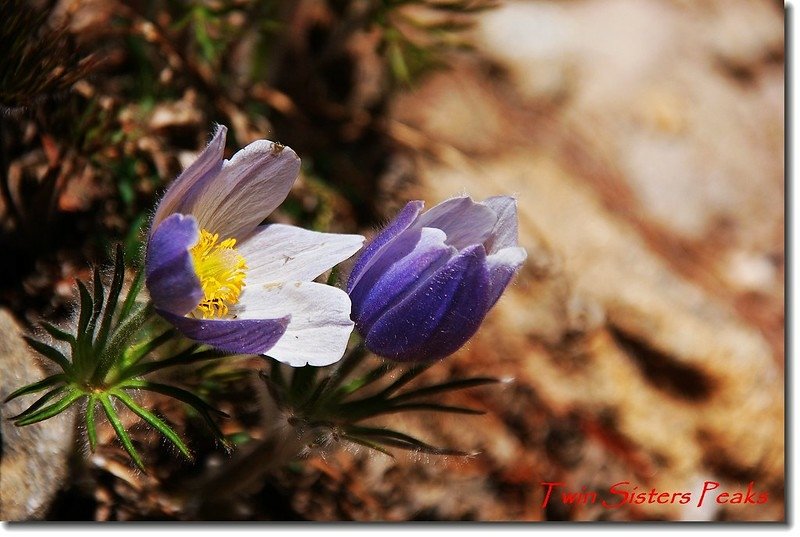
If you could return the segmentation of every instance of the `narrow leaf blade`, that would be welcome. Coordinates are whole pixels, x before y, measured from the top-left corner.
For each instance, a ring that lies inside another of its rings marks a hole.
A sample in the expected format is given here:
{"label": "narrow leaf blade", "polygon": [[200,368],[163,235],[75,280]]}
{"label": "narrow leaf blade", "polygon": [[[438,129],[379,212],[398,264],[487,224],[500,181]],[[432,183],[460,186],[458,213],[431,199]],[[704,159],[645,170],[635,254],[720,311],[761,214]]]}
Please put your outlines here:
{"label": "narrow leaf blade", "polygon": [[97,401],[96,396],[89,396],[86,409],[85,419],[87,435],[91,452],[94,453],[96,449],[97,443],[96,416],[95,416]]}
{"label": "narrow leaf blade", "polygon": [[25,418],[29,416],[45,405],[45,404],[59,395],[68,387],[65,386],[59,386],[44,394],[25,410],[19,414],[10,417],[11,420],[16,420]]}
{"label": "narrow leaf blade", "polygon": [[227,447],[227,443],[222,432],[212,418],[211,413],[228,419],[229,415],[213,407],[196,395],[186,390],[172,386],[143,380],[130,380],[120,385],[120,388],[127,389],[142,389],[169,396],[182,402],[190,406],[202,417],[214,434]]}
{"label": "narrow leaf blade", "polygon": [[69,373],[71,370],[71,365],[68,358],[56,348],[27,336],[23,336],[23,338],[30,347],[38,353],[56,363],[65,373]]}
{"label": "narrow leaf blade", "polygon": [[123,447],[140,470],[146,472],[143,462],[135,448],[130,437],[116,412],[113,407],[107,394],[104,394],[98,397],[100,403],[108,419],[121,442]]}
{"label": "narrow leaf blade", "polygon": [[413,380],[418,376],[431,367],[432,367],[433,363],[414,365],[380,393],[380,396],[385,397],[389,396]]}
{"label": "narrow leaf blade", "polygon": [[342,435],[343,439],[374,450],[384,454],[388,456],[393,459],[395,458],[391,452],[384,448],[379,444],[366,439],[355,436],[344,434],[346,435]]}
{"label": "narrow leaf blade", "polygon": [[477,377],[465,379],[457,380],[420,388],[405,392],[394,397],[394,401],[405,401],[411,399],[433,395],[448,392],[486,385],[500,382],[499,379],[488,377]]}
{"label": "narrow leaf blade", "polygon": [[[124,256],[122,246],[118,244],[116,249],[115,264],[112,280],[104,310],[100,328],[95,343],[99,353],[105,348],[110,331],[112,322],[124,280]],[[127,312],[119,317],[121,322],[127,316]]]}
{"label": "narrow leaf blade", "polygon": [[346,434],[364,437],[389,446],[415,451],[438,455],[468,455],[465,452],[446,448],[438,448],[406,434],[386,428],[354,426],[350,425],[345,428]]}
{"label": "narrow leaf blade", "polygon": [[160,433],[166,438],[186,457],[191,460],[193,458],[189,449],[175,431],[165,422],[149,411],[139,405],[127,394],[121,390],[114,390],[113,395],[132,411]]}
{"label": "narrow leaf blade", "polygon": [[46,322],[41,322],[40,325],[48,334],[56,340],[68,343],[74,351],[76,343],[76,339],[75,336],[61,329],[50,323]]}
{"label": "narrow leaf blade", "polygon": [[31,425],[50,418],[64,411],[84,395],[81,391],[73,390],[68,393],[61,399],[55,403],[44,407],[26,417],[16,420],[14,425],[21,426]]}
{"label": "narrow leaf blade", "polygon": [[95,265],[93,269],[93,290],[94,294],[92,315],[88,324],[87,333],[91,336],[93,336],[96,325],[101,312],[104,298],[104,289],[101,278],[99,266]]}
{"label": "narrow leaf blade", "polygon": [[82,281],[78,280],[77,285],[79,290],[80,300],[80,310],[78,326],[77,330],[79,339],[85,337],[87,330],[93,311],[93,302],[88,290]]}
{"label": "narrow leaf blade", "polygon": [[66,376],[63,374],[55,374],[39,381],[22,387],[11,393],[3,402],[6,403],[21,396],[36,393],[56,384],[66,380]]}

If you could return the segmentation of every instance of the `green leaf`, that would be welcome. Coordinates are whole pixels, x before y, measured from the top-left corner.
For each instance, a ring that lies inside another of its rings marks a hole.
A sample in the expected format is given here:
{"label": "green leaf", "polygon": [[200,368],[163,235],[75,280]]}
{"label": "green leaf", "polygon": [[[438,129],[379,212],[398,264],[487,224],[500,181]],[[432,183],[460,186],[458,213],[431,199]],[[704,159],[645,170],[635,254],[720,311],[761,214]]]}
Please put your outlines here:
{"label": "green leaf", "polygon": [[124,448],[139,469],[146,472],[143,462],[133,445],[132,441],[113,407],[107,394],[101,394],[98,398],[109,421],[114,429]]}
{"label": "green leaf", "polygon": [[435,363],[429,363],[421,364],[413,366],[380,393],[377,397],[387,397],[399,389],[413,380],[418,376],[431,367]]}
{"label": "green leaf", "polygon": [[461,414],[472,415],[481,415],[486,414],[484,410],[455,406],[444,405],[437,403],[425,402],[419,403],[411,403],[396,405],[390,405],[376,410],[372,412],[361,414],[355,419],[360,420],[379,415],[403,412],[416,411],[433,411],[437,412]]}
{"label": "green leaf", "polygon": [[312,389],[317,372],[319,368],[312,366],[301,367],[293,368],[292,378],[290,388],[290,396],[293,403],[298,406],[308,399],[309,395],[313,395]]}
{"label": "green leaf", "polygon": [[170,328],[155,338],[139,343],[126,350],[124,360],[126,369],[140,362],[143,358],[165,343],[177,336],[177,330]]}
{"label": "green leaf", "polygon": [[410,403],[390,406],[389,412],[424,411],[430,411],[461,414],[472,415],[482,415],[486,414],[486,410],[477,409],[473,408],[447,405],[431,402],[421,402],[417,403]]}
{"label": "green leaf", "polygon": [[137,336],[140,329],[149,318],[153,311],[152,303],[149,302],[136,309],[126,318],[121,320],[113,332],[108,344],[101,354],[94,372],[92,376],[92,381],[96,383],[102,381],[111,368],[123,355],[123,349],[129,345],[131,340]]}
{"label": "green leaf", "polygon": [[377,451],[386,455],[393,459],[395,458],[393,454],[389,451],[378,444],[369,440],[355,436],[345,434],[340,437],[343,439],[363,446]]}
{"label": "green leaf", "polygon": [[144,376],[162,369],[179,365],[186,365],[207,360],[218,359],[227,355],[215,350],[211,349],[195,352],[200,346],[193,344],[190,348],[173,357],[167,359],[147,362],[134,365],[124,370],[120,376],[122,378],[130,378]]}
{"label": "green leaf", "polygon": [[79,399],[85,395],[81,392],[73,389],[60,400],[37,411],[27,416],[16,420],[14,425],[21,426],[31,425],[50,418],[65,410]]}
{"label": "green leaf", "polygon": [[[105,348],[111,325],[124,280],[125,269],[124,264],[124,257],[122,245],[117,244],[116,250],[114,271],[100,329],[94,345],[98,352],[102,352]],[[121,325],[127,317],[127,312],[124,314],[120,314],[119,321]]]}
{"label": "green leaf", "polygon": [[457,450],[435,447],[420,440],[403,433],[389,429],[373,427],[364,427],[351,425],[346,427],[345,433],[352,436],[362,437],[366,437],[382,444],[403,449],[438,455],[468,455],[467,453]]}
{"label": "green leaf", "polygon": [[498,379],[487,377],[477,377],[458,380],[421,388],[402,393],[392,399],[397,402],[451,391],[455,391],[500,382]]}
{"label": "green leaf", "polygon": [[362,342],[350,350],[337,365],[337,367],[330,376],[325,393],[320,397],[321,401],[327,401],[336,396],[337,390],[342,382],[346,379],[349,374],[359,366],[367,355],[367,351],[365,346]]}
{"label": "green leaf", "polygon": [[3,402],[6,403],[16,398],[24,395],[31,394],[41,391],[60,382],[66,381],[67,377],[63,374],[55,374],[39,381],[22,387],[11,393]]}
{"label": "green leaf", "polygon": [[135,401],[124,392],[120,390],[115,390],[111,393],[142,419],[158,431],[174,445],[186,457],[191,460],[193,458],[188,448],[175,431],[169,425],[154,414],[138,405]]}
{"label": "green leaf", "polygon": [[88,333],[87,329],[92,315],[93,307],[92,299],[86,287],[82,281],[78,280],[77,284],[79,291],[80,298],[79,309],[79,319],[76,334],[76,347],[72,356],[75,368],[81,375],[87,370],[90,365],[84,362],[91,357],[91,348],[92,334]]}
{"label": "green leaf", "polygon": [[459,0],[441,1],[431,4],[432,8],[439,11],[468,14],[481,12],[496,8],[498,4],[494,2],[482,1],[471,1]]}
{"label": "green leaf", "polygon": [[[392,69],[392,73],[396,79],[405,84],[409,84],[411,79],[409,70],[401,46],[396,38],[388,40],[387,44],[388,50],[389,63]],[[387,31],[387,37],[389,34]]]}
{"label": "green leaf", "polygon": [[95,265],[93,268],[93,288],[94,294],[92,315],[87,328],[87,332],[93,336],[96,324],[102,310],[104,295],[104,289],[101,278],[99,266]]}
{"label": "green leaf", "polygon": [[141,269],[136,272],[133,280],[130,285],[129,290],[120,312],[120,318],[124,318],[129,314],[142,287],[144,282],[144,270]]}
{"label": "green leaf", "polygon": [[97,402],[97,397],[93,395],[88,398],[85,416],[85,419],[87,435],[91,452],[96,451],[97,441],[97,437],[95,413]]}
{"label": "green leaf", "polygon": [[[325,390],[330,380],[330,377],[325,377],[315,386],[314,390],[308,398],[303,404],[301,408],[304,410],[310,409],[314,407],[322,394]],[[267,386],[277,403],[281,406],[280,402],[273,392],[272,385],[269,378],[267,378]]]}
{"label": "green leaf", "polygon": [[193,408],[204,420],[218,439],[227,446],[224,436],[211,416],[210,412],[222,417],[228,418],[229,415],[213,407],[196,395],[186,390],[171,386],[144,380],[130,380],[123,383],[118,387],[121,389],[141,389],[163,394],[183,402]]}
{"label": "green leaf", "polygon": [[382,378],[391,371],[393,370],[393,367],[387,363],[382,363],[366,374],[355,379],[339,388],[338,393],[342,396],[350,395]]}
{"label": "green leaf", "polygon": [[29,346],[41,355],[55,362],[65,373],[70,374],[72,371],[72,367],[66,356],[57,349],[51,346],[27,336],[23,336],[23,338]]}
{"label": "green leaf", "polygon": [[88,290],[82,281],[78,280],[77,285],[79,290],[80,300],[80,309],[79,320],[77,330],[79,340],[80,339],[87,337],[87,330],[93,311],[93,302]]}
{"label": "green leaf", "polygon": [[74,335],[70,334],[63,330],[47,322],[41,322],[40,325],[48,334],[56,340],[68,343],[74,352],[76,344],[76,339]]}
{"label": "green leaf", "polygon": [[29,416],[45,405],[49,401],[63,392],[67,387],[65,384],[57,387],[43,395],[32,404],[24,411],[14,416],[12,416],[8,419],[14,420],[23,419]]}
{"label": "green leaf", "polygon": [[341,272],[338,265],[337,265],[332,268],[328,278],[327,279],[327,285],[333,286],[335,287],[339,280]]}

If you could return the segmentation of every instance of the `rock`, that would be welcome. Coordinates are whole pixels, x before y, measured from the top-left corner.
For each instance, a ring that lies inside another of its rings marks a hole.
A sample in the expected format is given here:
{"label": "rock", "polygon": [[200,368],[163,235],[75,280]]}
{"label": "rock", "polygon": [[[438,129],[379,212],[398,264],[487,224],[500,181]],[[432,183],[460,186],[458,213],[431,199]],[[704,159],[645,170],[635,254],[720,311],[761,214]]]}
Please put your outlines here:
{"label": "rock", "polygon": [[[2,445],[0,468],[0,519],[7,521],[17,521],[43,518],[54,496],[64,483],[68,473],[68,459],[74,446],[74,412],[68,411],[41,423],[18,428],[8,418],[24,410],[37,396],[22,397],[0,406],[0,429]],[[20,386],[42,379],[47,373],[21,337],[21,330],[11,315],[4,310],[0,310],[0,402]]]}

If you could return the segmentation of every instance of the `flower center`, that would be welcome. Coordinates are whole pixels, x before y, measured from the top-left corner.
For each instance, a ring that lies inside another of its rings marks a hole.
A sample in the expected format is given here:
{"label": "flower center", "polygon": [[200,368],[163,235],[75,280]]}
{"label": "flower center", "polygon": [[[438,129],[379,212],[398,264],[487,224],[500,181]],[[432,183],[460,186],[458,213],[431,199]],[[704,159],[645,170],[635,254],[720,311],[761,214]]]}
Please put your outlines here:
{"label": "flower center", "polygon": [[221,317],[227,314],[229,306],[237,302],[244,286],[247,267],[244,257],[235,250],[236,239],[231,238],[218,242],[220,236],[201,229],[199,241],[189,250],[204,296],[194,313],[205,318]]}

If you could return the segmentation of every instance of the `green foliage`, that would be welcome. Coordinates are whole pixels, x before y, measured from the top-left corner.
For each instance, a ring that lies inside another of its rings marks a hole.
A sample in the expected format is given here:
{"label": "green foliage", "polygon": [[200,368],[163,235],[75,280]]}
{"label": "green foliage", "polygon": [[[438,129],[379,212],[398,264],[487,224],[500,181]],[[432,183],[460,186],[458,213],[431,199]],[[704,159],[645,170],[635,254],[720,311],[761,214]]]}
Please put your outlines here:
{"label": "green foliage", "polygon": [[464,36],[464,32],[474,26],[474,15],[495,7],[497,2],[490,0],[382,0],[376,3],[372,21],[383,28],[383,53],[394,80],[402,84],[410,84],[421,75],[431,70],[445,66],[445,53],[457,50],[470,48],[469,42]]}
{"label": "green foliage", "polygon": [[[393,429],[361,425],[364,420],[402,412],[425,411],[473,415],[483,414],[483,410],[442,404],[435,396],[498,382],[496,378],[478,377],[456,380],[413,388],[405,388],[434,364],[430,363],[407,367],[384,361],[362,372],[355,374],[368,354],[360,344],[329,374],[319,379],[320,368],[308,366],[292,370],[291,378],[287,379],[282,366],[273,360],[270,373],[262,375],[271,396],[297,426],[329,429],[335,438],[371,448],[391,456],[390,447],[438,455],[469,455],[461,450],[437,447]],[[384,380],[393,373],[400,373],[391,383]]]}
{"label": "green foliage", "polygon": [[197,396],[183,389],[146,380],[142,377],[170,367],[219,358],[221,354],[194,344],[166,359],[149,359],[166,343],[175,339],[178,334],[171,328],[164,328],[149,302],[140,302],[136,300],[142,284],[141,271],[134,279],[125,298],[121,301],[125,271],[124,249],[120,245],[117,249],[112,279],[107,288],[103,283],[99,268],[94,268],[92,292],[79,280],[79,312],[75,329],[71,332],[47,323],[41,323],[42,329],[54,340],[51,344],[32,338],[25,338],[32,349],[55,365],[59,371],[41,380],[22,387],[10,394],[6,402],[22,396],[45,392],[23,412],[12,417],[16,426],[26,426],[48,419],[77,404],[84,405],[84,422],[90,449],[95,450],[97,443],[97,406],[101,408],[123,446],[138,467],[144,471],[144,465],[118,413],[119,403],[161,434],[187,458],[191,458],[190,450],[173,429],[163,420],[137,402],[132,395],[139,391],[150,391],[177,399],[195,410],[208,424],[215,435],[223,438],[211,415],[225,416]]}

